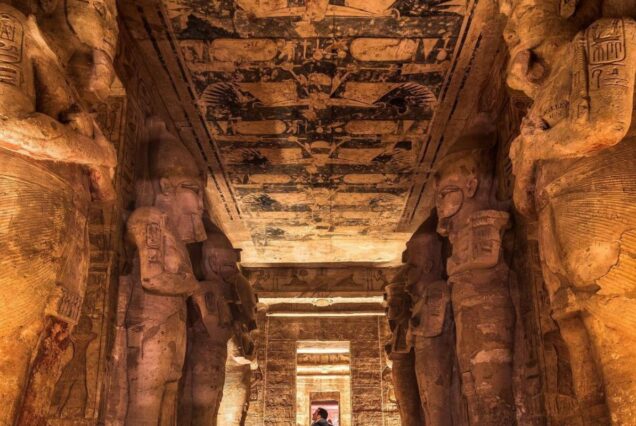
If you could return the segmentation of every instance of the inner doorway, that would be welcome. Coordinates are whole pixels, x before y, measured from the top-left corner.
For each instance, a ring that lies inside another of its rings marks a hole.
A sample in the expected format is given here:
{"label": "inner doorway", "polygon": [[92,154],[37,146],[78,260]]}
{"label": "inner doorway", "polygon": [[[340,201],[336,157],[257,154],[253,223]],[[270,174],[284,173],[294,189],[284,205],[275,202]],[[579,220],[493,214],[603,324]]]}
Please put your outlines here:
{"label": "inner doorway", "polygon": [[334,426],[351,426],[352,422],[351,379],[351,357],[349,341],[297,341],[296,368],[296,426],[306,426],[311,424],[311,414],[319,407],[325,408],[328,412]]}
{"label": "inner doorway", "polygon": [[320,407],[328,411],[328,418],[333,426],[340,426],[340,406],[339,399],[340,395],[339,392],[312,392],[310,395],[310,415],[314,413],[316,409]]}

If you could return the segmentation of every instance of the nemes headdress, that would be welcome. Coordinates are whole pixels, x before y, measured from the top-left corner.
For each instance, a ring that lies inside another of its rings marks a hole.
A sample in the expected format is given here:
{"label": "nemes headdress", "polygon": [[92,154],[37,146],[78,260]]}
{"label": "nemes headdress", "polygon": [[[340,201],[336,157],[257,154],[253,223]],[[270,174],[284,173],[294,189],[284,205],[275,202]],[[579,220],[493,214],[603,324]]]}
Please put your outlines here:
{"label": "nemes headdress", "polygon": [[215,249],[230,250],[234,250],[233,246],[227,237],[223,233],[217,232],[209,232],[207,238],[204,243],[204,249]]}
{"label": "nemes headdress", "polygon": [[600,12],[598,2],[583,0],[499,0],[500,12],[507,16],[508,20],[504,34],[508,46],[513,49],[519,44],[518,48],[525,49],[531,49],[546,39],[570,39],[579,31],[600,17]]}
{"label": "nemes headdress", "polygon": [[149,170],[151,179],[170,178],[185,178],[200,179],[201,175],[195,160],[191,154],[180,141],[166,130],[164,125],[155,134],[151,141],[149,149]]}
{"label": "nemes headdress", "polygon": [[492,150],[496,144],[497,137],[493,127],[488,125],[472,129],[461,136],[448,148],[442,158],[436,162],[434,169],[436,175],[447,166],[455,164],[465,164],[476,170],[489,170],[492,168],[493,156]]}

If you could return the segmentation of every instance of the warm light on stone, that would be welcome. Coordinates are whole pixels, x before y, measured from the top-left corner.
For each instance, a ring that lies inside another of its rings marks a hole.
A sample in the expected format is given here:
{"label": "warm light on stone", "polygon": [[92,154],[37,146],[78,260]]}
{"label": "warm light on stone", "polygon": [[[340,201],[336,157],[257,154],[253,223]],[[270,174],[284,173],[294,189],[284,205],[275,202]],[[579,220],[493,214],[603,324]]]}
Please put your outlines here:
{"label": "warm light on stone", "polygon": [[636,426],[636,5],[629,0],[0,0],[0,426],[325,426]]}

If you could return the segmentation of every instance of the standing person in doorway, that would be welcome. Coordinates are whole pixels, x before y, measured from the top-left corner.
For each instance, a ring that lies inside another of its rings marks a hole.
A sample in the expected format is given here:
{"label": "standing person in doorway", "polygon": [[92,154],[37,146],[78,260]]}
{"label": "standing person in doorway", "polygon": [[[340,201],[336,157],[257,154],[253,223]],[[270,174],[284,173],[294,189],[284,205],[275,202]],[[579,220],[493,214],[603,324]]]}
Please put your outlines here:
{"label": "standing person in doorway", "polygon": [[329,424],[327,420],[328,416],[328,412],[324,408],[318,407],[312,414],[312,422],[313,420],[312,426],[328,426]]}

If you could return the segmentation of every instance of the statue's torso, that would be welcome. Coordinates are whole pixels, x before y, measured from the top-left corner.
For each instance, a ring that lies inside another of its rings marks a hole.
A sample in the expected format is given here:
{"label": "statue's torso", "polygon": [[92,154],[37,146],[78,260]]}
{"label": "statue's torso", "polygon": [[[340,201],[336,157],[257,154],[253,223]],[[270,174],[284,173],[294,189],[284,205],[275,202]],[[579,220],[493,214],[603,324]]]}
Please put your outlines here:
{"label": "statue's torso", "polygon": [[[156,242],[147,239],[161,238],[155,243],[163,246],[163,253],[159,254],[157,259],[143,259],[137,254],[134,261],[134,282],[130,304],[126,320],[128,325],[133,325],[143,323],[147,321],[154,322],[162,322],[173,315],[179,314],[185,322],[186,299],[185,295],[170,295],[154,293],[146,289],[142,285],[139,262],[145,262],[152,261],[160,264],[164,271],[171,274],[186,271],[193,275],[192,268],[186,245],[176,237],[170,225],[159,225],[152,219],[148,219],[145,228],[147,233],[146,242],[152,245]],[[156,208],[152,208],[157,214],[161,215]],[[156,228],[165,226],[169,229]]]}
{"label": "statue's torso", "polygon": [[[40,321],[49,298],[57,285],[63,289],[65,296],[74,300],[73,304],[80,303],[85,289],[88,255],[86,228],[90,197],[87,174],[78,166],[37,160],[0,148],[0,236],[0,268],[3,272],[1,282],[7,280],[11,285],[0,285],[0,302],[15,314],[0,327],[0,335],[8,332],[21,324],[33,324]],[[32,58],[38,48],[34,40],[34,22],[29,22],[25,16],[9,5],[0,3],[0,115],[9,118],[23,117],[36,111],[35,71]]]}
{"label": "statue's torso", "polygon": [[[625,231],[636,227],[636,159],[636,121],[632,118],[631,126],[626,137],[615,146],[602,149],[586,157],[562,159],[544,160],[537,163],[535,198],[543,232],[549,232],[552,243],[543,247],[548,261],[558,262],[552,252],[558,252],[562,265],[553,267],[564,267],[566,273],[584,286],[589,285],[599,276],[607,272],[618,259],[618,242]],[[576,67],[573,46],[564,57],[547,86],[536,99],[530,114],[541,117],[551,127],[570,119],[573,101],[572,89],[573,81],[572,70]],[[585,256],[591,256],[590,262],[581,262]],[[581,263],[589,263],[590,267],[581,269]],[[578,122],[571,125],[586,125]]]}
{"label": "statue's torso", "polygon": [[190,313],[193,317],[192,328],[196,335],[196,340],[204,340],[208,342],[212,340],[221,344],[225,347],[233,333],[232,324],[233,319],[228,302],[231,296],[230,284],[220,279],[201,281],[200,284],[203,291],[192,296],[193,308]]}
{"label": "statue's torso", "polygon": [[503,233],[509,225],[509,214],[503,211],[491,210],[481,210],[472,214],[464,225],[450,236],[453,248],[453,252],[447,263],[447,270],[450,277],[467,272],[491,269],[501,264],[502,246],[501,247]]}
{"label": "statue's torso", "polygon": [[450,290],[446,281],[440,280],[433,282],[425,283],[419,294],[415,299],[410,323],[409,332],[411,339],[415,339],[419,337],[434,337],[438,336],[442,333],[447,311],[447,307],[450,301]]}
{"label": "statue's torso", "polygon": [[[52,52],[43,52],[41,33],[37,28],[34,20],[27,19],[21,12],[6,4],[0,2],[0,117],[5,116],[10,118],[19,117],[24,117],[36,111],[36,70],[34,66],[34,57],[41,55],[48,55]],[[73,198],[88,198],[89,179],[85,169],[77,165],[63,164],[57,162],[32,160],[26,161],[37,162],[41,167],[36,167],[24,173],[25,178],[31,175],[42,176],[43,168],[65,180],[76,194]],[[0,162],[9,164],[15,156],[0,148]],[[86,204],[82,199],[81,204]]]}
{"label": "statue's torso", "polygon": [[0,110],[3,115],[22,115],[35,111],[35,79],[32,58],[35,49],[32,30],[24,15],[9,5],[0,3]]}

